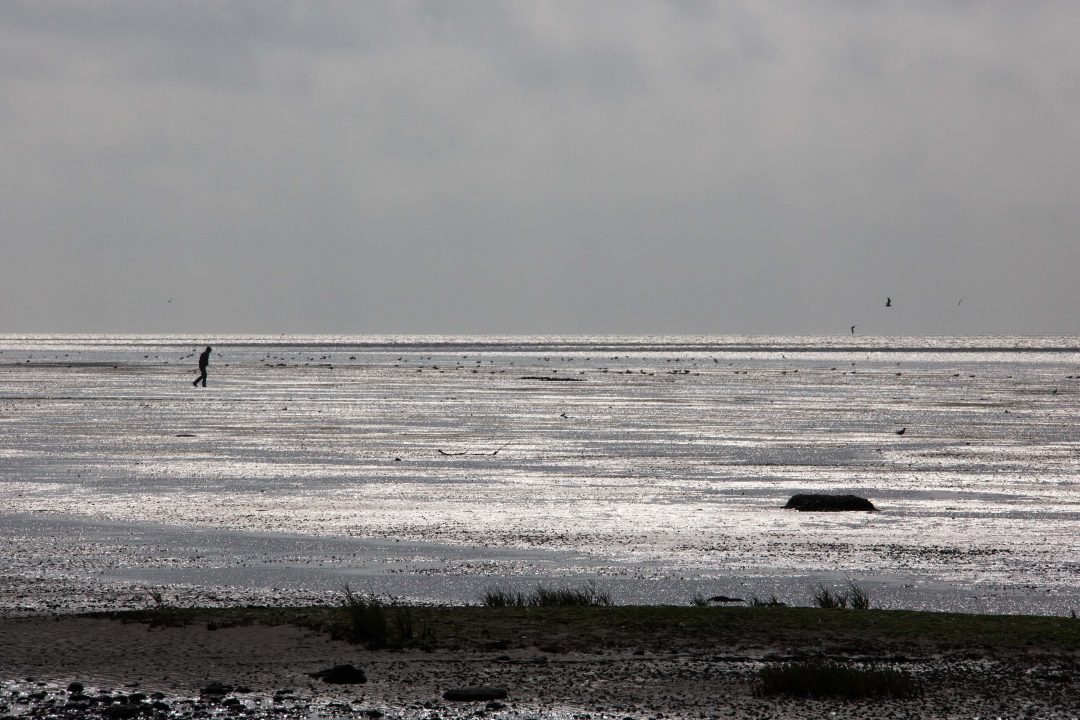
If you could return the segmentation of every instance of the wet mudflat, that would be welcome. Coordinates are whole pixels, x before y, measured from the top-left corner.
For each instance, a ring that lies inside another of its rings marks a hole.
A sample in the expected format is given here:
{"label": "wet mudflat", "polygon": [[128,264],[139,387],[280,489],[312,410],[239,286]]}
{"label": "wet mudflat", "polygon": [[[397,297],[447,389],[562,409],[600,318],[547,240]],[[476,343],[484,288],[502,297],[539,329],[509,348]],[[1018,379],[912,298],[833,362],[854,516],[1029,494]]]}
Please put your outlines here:
{"label": "wet mudflat", "polygon": [[[758,597],[808,605],[812,587],[853,579],[871,590],[875,606],[1063,615],[1080,606],[1079,462],[1080,342],[1073,338],[489,338],[6,336],[0,339],[0,577],[0,606],[8,613],[145,607],[154,592],[177,604],[333,602],[345,584],[423,603],[475,603],[491,585],[530,588],[538,582],[599,582],[618,603],[687,603],[695,594]],[[849,493],[871,498],[881,513],[808,514],[782,510],[788,496],[801,492]],[[214,346],[207,389],[191,387],[197,353],[206,343]]]}

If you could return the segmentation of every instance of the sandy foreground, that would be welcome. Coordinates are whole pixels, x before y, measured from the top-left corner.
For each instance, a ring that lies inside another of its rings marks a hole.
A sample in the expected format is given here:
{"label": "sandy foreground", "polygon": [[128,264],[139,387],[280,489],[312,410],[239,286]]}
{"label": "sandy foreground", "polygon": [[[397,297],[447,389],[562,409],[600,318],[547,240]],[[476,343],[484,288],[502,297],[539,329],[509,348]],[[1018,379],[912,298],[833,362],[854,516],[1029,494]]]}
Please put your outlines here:
{"label": "sandy foreground", "polygon": [[[192,717],[611,718],[707,717],[732,718],[867,717],[957,718],[994,717],[1080,718],[1080,667],[1075,649],[966,647],[957,642],[863,641],[856,637],[803,635],[781,644],[773,634],[736,628],[704,633],[682,622],[651,632],[630,624],[583,627],[506,613],[485,616],[477,612],[448,624],[433,649],[371,650],[333,638],[326,630],[287,624],[220,625],[215,620],[168,626],[98,617],[29,617],[0,619],[0,716],[75,717]],[[917,678],[921,692],[911,699],[815,700],[758,694],[757,673],[766,663],[809,654],[864,662],[904,670]],[[493,686],[507,690],[505,700],[460,702],[443,699],[446,690],[466,686]],[[363,684],[330,685],[309,674],[343,663],[351,663],[367,676]],[[82,693],[67,690],[72,681],[84,685]]]}

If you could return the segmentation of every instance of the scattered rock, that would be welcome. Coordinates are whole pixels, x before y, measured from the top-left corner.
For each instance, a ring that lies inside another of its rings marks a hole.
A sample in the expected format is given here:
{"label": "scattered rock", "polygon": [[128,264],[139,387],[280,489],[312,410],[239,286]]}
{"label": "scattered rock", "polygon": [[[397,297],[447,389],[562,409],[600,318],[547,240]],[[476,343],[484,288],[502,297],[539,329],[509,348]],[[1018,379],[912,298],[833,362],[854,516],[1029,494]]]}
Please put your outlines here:
{"label": "scattered rock", "polygon": [[84,686],[81,682],[75,681],[68,685],[67,689],[69,693],[78,694],[82,693],[84,689]]}
{"label": "scattered rock", "polygon": [[320,679],[329,684],[351,684],[366,683],[367,679],[363,671],[350,664],[341,664],[325,670],[309,673],[310,677]]}
{"label": "scattered rock", "polygon": [[876,507],[867,499],[853,495],[803,494],[796,494],[790,498],[785,506],[786,509],[795,509],[799,511],[823,512],[840,511],[877,511]]}
{"label": "scattered rock", "polygon": [[135,717],[141,713],[142,709],[138,704],[116,703],[106,707],[101,711],[102,717],[112,720],[124,720]]}
{"label": "scattered rock", "polygon": [[507,692],[505,689],[491,686],[469,686],[449,689],[442,695],[445,700],[470,702],[502,700],[507,698]]}
{"label": "scattered rock", "polygon": [[204,699],[213,702],[219,701],[233,691],[233,686],[214,681],[200,689],[200,696]]}

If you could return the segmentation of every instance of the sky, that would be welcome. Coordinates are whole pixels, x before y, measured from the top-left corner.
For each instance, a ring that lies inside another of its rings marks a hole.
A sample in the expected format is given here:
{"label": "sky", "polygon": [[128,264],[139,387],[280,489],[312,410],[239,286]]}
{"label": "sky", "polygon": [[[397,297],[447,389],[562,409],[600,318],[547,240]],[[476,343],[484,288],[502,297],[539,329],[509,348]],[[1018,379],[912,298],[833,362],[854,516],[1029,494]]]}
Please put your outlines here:
{"label": "sky", "polygon": [[281,0],[77,2],[4,0],[0,10],[0,333],[89,332],[788,334],[883,334],[1080,333],[1080,3],[1001,0],[641,2],[629,0],[286,2]]}

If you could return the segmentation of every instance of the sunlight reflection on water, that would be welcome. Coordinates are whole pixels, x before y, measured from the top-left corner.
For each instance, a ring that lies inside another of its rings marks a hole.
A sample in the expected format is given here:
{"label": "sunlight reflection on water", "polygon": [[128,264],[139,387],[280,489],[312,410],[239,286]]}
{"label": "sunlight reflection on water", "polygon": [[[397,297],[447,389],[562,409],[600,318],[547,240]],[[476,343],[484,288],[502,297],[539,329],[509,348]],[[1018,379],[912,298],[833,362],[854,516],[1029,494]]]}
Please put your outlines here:
{"label": "sunlight reflection on water", "polygon": [[[617,577],[620,596],[632,601],[687,601],[690,591],[744,590],[805,601],[808,583],[853,577],[877,584],[882,604],[1060,614],[1080,601],[1078,504],[1080,341],[1076,338],[524,338],[0,336],[0,513],[58,520],[67,517],[156,527],[177,543],[176,528],[212,529],[215,553],[258,534],[377,541],[356,553],[386,553],[386,540],[457,548],[436,568],[406,561],[397,573],[372,570],[374,558],[332,562],[303,581],[323,589],[351,574],[428,600],[461,602],[494,577],[512,584],[550,577]],[[102,550],[79,569],[85,578],[260,586],[260,575],[234,559],[184,570],[154,560],[169,548],[131,553],[130,566],[114,567]],[[810,491],[855,493],[875,501],[881,514],[808,515],[782,510],[788,495]],[[196,353],[207,342],[215,347],[207,390],[191,388]],[[272,543],[243,562],[289,567]],[[33,564],[20,555],[0,574],[23,578]],[[31,533],[19,548],[31,557],[46,553]],[[59,550],[40,570],[69,571]],[[553,554],[549,560],[510,558],[516,550]],[[110,534],[98,529],[83,541],[92,545]],[[455,589],[445,578],[475,578]]]}

